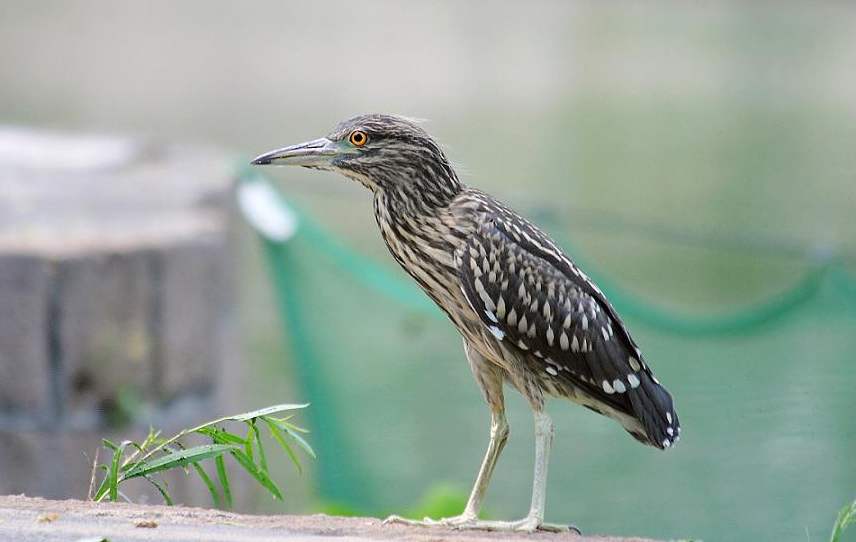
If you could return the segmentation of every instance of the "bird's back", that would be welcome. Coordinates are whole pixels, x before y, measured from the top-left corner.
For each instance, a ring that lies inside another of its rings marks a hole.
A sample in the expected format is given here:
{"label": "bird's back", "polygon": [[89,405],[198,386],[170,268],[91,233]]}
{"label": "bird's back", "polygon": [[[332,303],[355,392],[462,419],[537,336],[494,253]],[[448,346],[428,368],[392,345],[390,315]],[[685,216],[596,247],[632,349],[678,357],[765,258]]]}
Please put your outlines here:
{"label": "bird's back", "polygon": [[[619,316],[598,287],[541,230],[485,193],[465,187],[449,204],[435,208],[432,213],[412,212],[398,206],[394,196],[384,193],[375,195],[375,214],[384,239],[394,258],[447,314],[468,342],[488,359],[507,369],[523,366],[528,381],[534,382],[540,393],[565,397],[616,420],[639,441],[661,448],[667,448],[679,439],[680,428],[670,395],[656,379]],[[510,379],[524,394],[533,392]]]}

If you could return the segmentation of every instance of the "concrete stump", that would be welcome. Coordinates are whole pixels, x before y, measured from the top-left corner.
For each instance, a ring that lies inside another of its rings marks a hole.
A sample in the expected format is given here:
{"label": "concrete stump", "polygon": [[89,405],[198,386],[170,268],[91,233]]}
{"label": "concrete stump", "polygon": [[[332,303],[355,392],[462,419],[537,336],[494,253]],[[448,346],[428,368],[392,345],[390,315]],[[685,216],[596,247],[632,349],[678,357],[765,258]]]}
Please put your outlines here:
{"label": "concrete stump", "polygon": [[[229,206],[233,164],[224,154],[197,148],[159,145],[117,138],[76,136],[0,127],[0,493],[22,493],[51,497],[86,496],[92,454],[103,436],[139,437],[153,421],[168,432],[220,414],[214,400],[222,380],[222,367],[235,363],[232,288],[228,270]],[[202,492],[179,491],[185,503],[208,504]]]}

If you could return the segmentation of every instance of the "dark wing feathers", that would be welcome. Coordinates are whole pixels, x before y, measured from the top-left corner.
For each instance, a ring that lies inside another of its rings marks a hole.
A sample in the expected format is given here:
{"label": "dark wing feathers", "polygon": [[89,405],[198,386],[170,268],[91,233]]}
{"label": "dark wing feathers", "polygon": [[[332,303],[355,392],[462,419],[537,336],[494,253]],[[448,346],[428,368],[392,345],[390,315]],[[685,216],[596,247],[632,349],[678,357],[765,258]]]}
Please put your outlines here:
{"label": "dark wing feathers", "polygon": [[644,435],[631,431],[639,440],[661,448],[669,447],[679,436],[679,423],[669,394],[656,380],[616,312],[596,285],[540,230],[502,207],[497,207],[496,211],[467,242],[458,255],[462,290],[473,308],[494,336],[506,345],[535,356],[547,377],[559,384],[569,384],[595,401],[636,419],[644,430]]}

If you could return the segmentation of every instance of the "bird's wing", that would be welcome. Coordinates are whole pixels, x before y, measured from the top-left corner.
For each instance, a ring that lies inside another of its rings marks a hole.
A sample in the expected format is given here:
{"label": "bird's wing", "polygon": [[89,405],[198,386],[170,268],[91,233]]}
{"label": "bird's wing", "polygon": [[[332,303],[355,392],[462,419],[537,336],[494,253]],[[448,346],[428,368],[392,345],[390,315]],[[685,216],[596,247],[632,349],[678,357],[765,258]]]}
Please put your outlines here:
{"label": "bird's wing", "polygon": [[556,380],[568,382],[594,399],[638,419],[646,434],[634,436],[660,448],[669,447],[678,435],[678,421],[668,392],[657,382],[619,317],[598,287],[539,229],[504,208],[500,208],[484,221],[478,232],[470,237],[458,253],[458,268],[463,292],[470,304],[493,335],[509,347],[528,352],[544,366],[538,368]]}

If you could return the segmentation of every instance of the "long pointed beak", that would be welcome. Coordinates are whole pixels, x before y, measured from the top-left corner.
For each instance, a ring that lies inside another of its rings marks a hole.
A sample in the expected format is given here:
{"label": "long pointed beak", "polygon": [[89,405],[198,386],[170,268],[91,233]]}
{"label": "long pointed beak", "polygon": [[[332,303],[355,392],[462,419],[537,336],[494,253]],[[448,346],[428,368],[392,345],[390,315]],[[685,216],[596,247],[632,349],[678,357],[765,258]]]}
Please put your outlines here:
{"label": "long pointed beak", "polygon": [[339,152],[336,143],[326,138],[320,138],[315,140],[271,151],[256,157],[250,164],[255,165],[289,165],[315,167],[329,166],[332,159]]}

